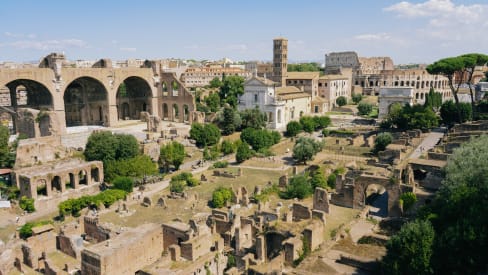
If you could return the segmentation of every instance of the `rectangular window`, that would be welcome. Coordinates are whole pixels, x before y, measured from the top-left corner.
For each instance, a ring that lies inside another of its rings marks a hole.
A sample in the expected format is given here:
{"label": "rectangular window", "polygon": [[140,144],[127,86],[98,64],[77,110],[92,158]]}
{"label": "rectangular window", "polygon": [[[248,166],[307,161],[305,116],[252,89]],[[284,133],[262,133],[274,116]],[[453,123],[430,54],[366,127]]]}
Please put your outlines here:
{"label": "rectangular window", "polygon": [[254,102],[257,103],[258,101],[258,94],[254,94]]}

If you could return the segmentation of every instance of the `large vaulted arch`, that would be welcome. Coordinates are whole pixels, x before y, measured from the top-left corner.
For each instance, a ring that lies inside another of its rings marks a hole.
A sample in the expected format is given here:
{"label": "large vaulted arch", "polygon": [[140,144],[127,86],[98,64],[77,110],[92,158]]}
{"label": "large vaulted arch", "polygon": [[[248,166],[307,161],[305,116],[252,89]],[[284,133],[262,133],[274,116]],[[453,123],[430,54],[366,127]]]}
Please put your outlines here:
{"label": "large vaulted arch", "polygon": [[66,120],[66,126],[92,125],[108,125],[108,111],[107,90],[101,82],[91,77],[81,77],[72,81],[67,87],[64,93],[64,100]]}
{"label": "large vaulted arch", "polygon": [[119,120],[124,119],[140,119],[140,112],[148,112],[152,114],[151,106],[151,102],[152,92],[150,86],[147,81],[142,78],[133,76],[127,78],[122,82],[118,88],[116,97],[117,111]]}
{"label": "large vaulted arch", "polygon": [[1,122],[10,128],[13,133],[17,132],[16,121],[16,114],[19,108],[26,108],[49,111],[53,110],[53,98],[51,93],[47,87],[41,83],[34,80],[26,79],[17,79],[7,83],[6,85],[0,88],[0,118]]}

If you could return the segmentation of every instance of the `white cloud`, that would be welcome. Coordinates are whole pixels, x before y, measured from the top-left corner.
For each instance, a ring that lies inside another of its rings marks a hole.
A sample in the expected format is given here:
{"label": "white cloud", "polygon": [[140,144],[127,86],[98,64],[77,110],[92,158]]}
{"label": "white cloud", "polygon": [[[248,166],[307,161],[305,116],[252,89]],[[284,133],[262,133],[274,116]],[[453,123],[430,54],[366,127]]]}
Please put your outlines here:
{"label": "white cloud", "polygon": [[486,21],[486,16],[488,12],[488,4],[456,5],[450,0],[429,0],[422,3],[412,3],[404,1],[385,8],[383,10],[388,12],[392,12],[403,18],[429,18],[429,25],[436,27],[443,27],[460,25],[473,25],[474,28],[476,24],[483,25]]}
{"label": "white cloud", "polygon": [[60,40],[46,40],[42,41],[30,40],[21,40],[13,42],[8,43],[4,43],[4,46],[10,46],[19,49],[23,49],[46,50],[62,50],[68,48],[87,48],[88,44],[84,41],[79,39],[62,39]]}
{"label": "white cloud", "polygon": [[354,36],[354,39],[358,40],[369,41],[379,41],[390,40],[391,38],[391,36],[389,34],[385,33],[379,33],[375,34],[362,34]]}
{"label": "white cloud", "polygon": [[122,47],[118,49],[121,51],[130,52],[135,52],[138,50],[134,47]]}
{"label": "white cloud", "polygon": [[4,35],[8,37],[15,38],[25,38],[32,39],[36,38],[36,35],[34,34],[24,34],[18,33],[4,32]]}

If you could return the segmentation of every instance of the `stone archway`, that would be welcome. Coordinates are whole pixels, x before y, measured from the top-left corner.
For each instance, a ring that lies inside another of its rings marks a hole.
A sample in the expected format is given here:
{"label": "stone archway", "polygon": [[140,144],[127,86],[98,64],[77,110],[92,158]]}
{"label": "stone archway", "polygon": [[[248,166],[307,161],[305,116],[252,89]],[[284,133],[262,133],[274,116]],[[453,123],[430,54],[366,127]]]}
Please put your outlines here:
{"label": "stone archway", "polygon": [[100,81],[90,77],[81,77],[72,81],[67,87],[64,93],[64,97],[66,124],[68,126],[93,125],[108,125],[108,93],[104,86]]}
{"label": "stone archway", "polygon": [[163,120],[168,120],[169,118],[169,112],[167,103],[163,103],[162,108]]}
{"label": "stone archway", "polygon": [[372,185],[379,186],[384,188],[387,194],[385,198],[387,203],[387,207],[386,211],[383,211],[385,216],[395,216],[400,215],[401,212],[399,206],[398,200],[401,192],[400,188],[400,184],[393,179],[383,177],[366,175],[364,174],[354,179],[354,186],[352,208],[357,209],[363,209],[366,205],[366,200],[368,196],[368,187]]}
{"label": "stone archway", "polygon": [[128,118],[131,119],[140,119],[140,112],[145,111],[152,113],[149,107],[151,104],[152,91],[147,81],[142,78],[134,76],[132,76],[125,79],[119,86],[117,91],[116,100],[117,108],[119,112],[118,116],[119,120]]}
{"label": "stone archway", "polygon": [[88,185],[88,178],[87,174],[85,170],[81,170],[78,174],[78,183],[81,185]]}
{"label": "stone archway", "polygon": [[51,182],[51,187],[52,191],[62,192],[63,189],[61,185],[62,185],[61,178],[58,176],[54,176]]}
{"label": "stone archway", "polygon": [[54,109],[53,104],[53,96],[49,89],[41,83],[34,80],[26,79],[17,79],[7,83],[4,87],[0,87],[0,95],[3,99],[2,110],[1,108],[2,114],[1,118],[5,125],[8,125],[13,133],[19,132],[18,125],[18,117],[15,115],[19,108],[28,109],[34,109],[40,111],[51,111]]}

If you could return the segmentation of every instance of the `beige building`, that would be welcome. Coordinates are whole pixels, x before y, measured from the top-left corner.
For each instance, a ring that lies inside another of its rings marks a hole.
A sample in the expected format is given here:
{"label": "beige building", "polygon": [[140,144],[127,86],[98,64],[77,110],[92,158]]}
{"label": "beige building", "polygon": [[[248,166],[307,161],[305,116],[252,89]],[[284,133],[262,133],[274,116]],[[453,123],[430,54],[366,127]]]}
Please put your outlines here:
{"label": "beige building", "polygon": [[349,100],[351,97],[351,88],[348,76],[340,75],[335,75],[329,74],[331,75],[327,75],[321,76],[318,80],[318,91],[319,97],[325,100],[327,104],[327,109],[323,111],[329,111],[336,106],[336,99],[341,96],[347,97],[345,98]]}
{"label": "beige building", "polygon": [[298,120],[302,115],[309,114],[311,109],[312,99],[310,94],[302,91],[296,87],[292,86],[278,87],[278,84],[268,79],[258,77],[254,77],[244,83],[244,94],[239,97],[239,101],[238,110],[257,108],[267,114],[267,127],[271,129],[284,129],[289,121]]}
{"label": "beige building", "polygon": [[447,78],[439,75],[430,75],[422,65],[415,68],[395,69],[394,64],[392,59],[388,57],[358,57],[357,52],[340,52],[336,53],[330,53],[325,56],[326,65],[325,72],[329,74],[334,74],[341,73],[345,70],[351,70],[352,74],[351,84],[353,93],[361,93],[367,95],[380,95],[380,89],[385,87],[414,88],[414,97],[422,103],[426,93],[428,93],[432,86],[436,91],[442,93],[444,98],[450,98],[451,96]]}
{"label": "beige building", "polygon": [[218,65],[217,66],[197,67],[187,68],[185,72],[181,76],[181,80],[186,87],[190,88],[197,87],[201,87],[209,85],[210,81],[216,77],[222,80],[223,75],[228,76],[234,75],[243,77],[244,79],[248,79],[252,76],[252,72],[239,68],[235,68],[225,67]]}

